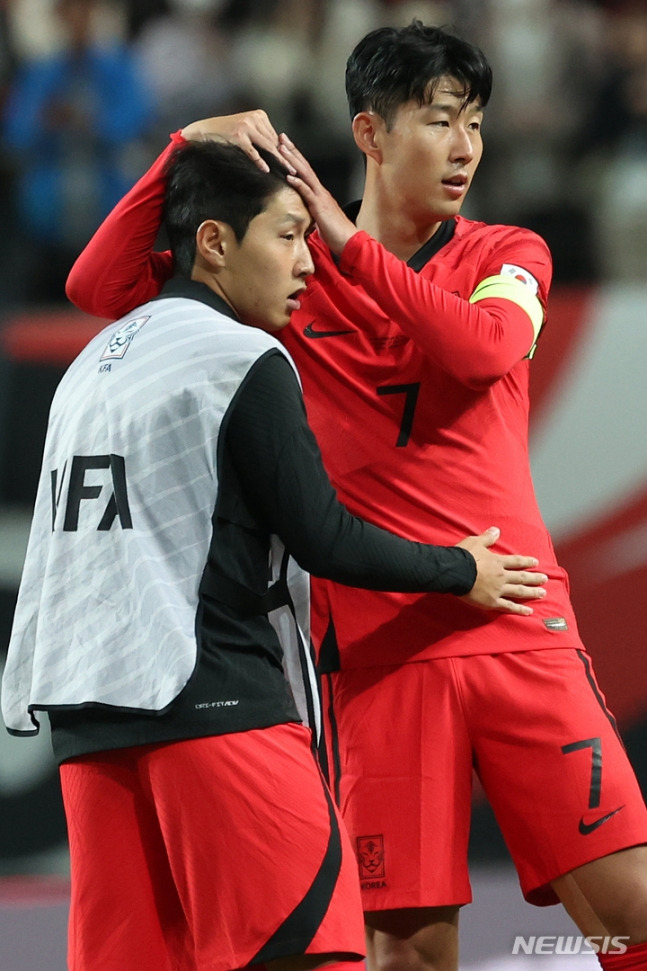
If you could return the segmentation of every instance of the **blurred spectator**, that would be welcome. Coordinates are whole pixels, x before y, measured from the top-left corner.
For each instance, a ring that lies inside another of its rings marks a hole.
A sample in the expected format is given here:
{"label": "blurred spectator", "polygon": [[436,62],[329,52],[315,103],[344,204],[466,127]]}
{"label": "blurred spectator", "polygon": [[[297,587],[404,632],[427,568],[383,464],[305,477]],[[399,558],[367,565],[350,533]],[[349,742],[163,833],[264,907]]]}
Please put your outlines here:
{"label": "blurred spectator", "polygon": [[131,39],[137,36],[149,19],[169,13],[170,9],[169,0],[125,0],[125,10],[128,35]]}
{"label": "blurred spectator", "polygon": [[[0,0],[0,114],[3,109],[12,77],[15,71],[16,55],[13,39],[13,34],[10,28],[9,11],[10,0]],[[10,248],[10,241],[14,234],[14,227],[10,217],[12,212],[11,198],[12,184],[12,174],[8,159],[0,153],[0,213],[2,217],[3,231],[0,235],[0,267],[7,261]]]}
{"label": "blurred spectator", "polygon": [[352,139],[344,83],[346,60],[355,44],[365,33],[384,22],[382,5],[376,0],[284,0],[258,0],[248,6],[249,16],[239,27],[234,49],[235,60],[245,73],[245,105],[264,107],[276,128],[288,132],[310,160],[322,181],[341,203],[349,202],[351,172],[359,155]]}
{"label": "blurred spectator", "polygon": [[486,150],[468,212],[486,220],[527,226],[545,238],[553,253],[555,282],[581,282],[593,279],[597,273],[596,256],[591,240],[590,199],[578,193],[572,146],[598,70],[603,25],[600,12],[591,4],[578,0],[490,0],[485,35],[478,39],[494,67],[493,97],[486,111],[484,130]]}
{"label": "blurred spectator", "polygon": [[4,102],[7,86],[13,74],[15,67],[15,54],[9,20],[9,5],[12,0],[0,0],[0,108]]}
{"label": "blurred spectator", "polygon": [[106,6],[98,0],[54,0],[53,8],[61,33],[61,49],[48,54],[23,60],[8,91],[3,118],[4,143],[12,163],[16,188],[15,213],[21,236],[13,241],[9,262],[4,265],[4,296],[25,302],[63,301],[63,285],[69,266],[102,218],[127,190],[141,167],[141,159],[131,160],[129,151],[142,137],[151,119],[152,103],[131,51],[114,37],[109,44],[99,41],[95,29]]}
{"label": "blurred spectator", "polygon": [[[587,282],[597,276],[641,279],[647,255],[647,0],[112,0],[66,0],[0,0],[0,110],[3,82],[7,91],[17,61],[22,64],[5,115],[5,152],[0,157],[0,208],[4,226],[12,226],[11,203],[15,195],[14,220],[28,239],[51,240],[66,264],[101,218],[99,199],[110,182],[114,197],[141,171],[163,137],[190,119],[257,106],[265,107],[277,128],[287,130],[310,157],[328,187],[343,203],[356,196],[361,160],[351,136],[344,89],[345,58],[359,38],[374,27],[407,22],[416,15],[427,22],[451,26],[484,48],[495,69],[495,85],[485,122],[486,153],[465,210],[467,216],[530,226],[545,237],[554,253],[556,282]],[[114,65],[99,72],[98,84],[73,83],[95,116],[94,124],[75,129],[71,119],[79,110],[47,111],[47,125],[39,113],[55,94],[58,103],[77,99],[59,96],[52,67],[56,25],[67,32],[67,65],[82,60],[70,54],[70,15],[61,12],[77,7],[77,23],[85,19],[92,61]],[[99,46],[96,38],[127,33],[131,48]],[[16,269],[15,232],[11,231],[9,284],[25,279]],[[106,10],[121,12],[123,33],[111,32]],[[135,60],[151,93],[144,105]],[[40,289],[62,296],[59,272],[55,282]],[[9,264],[0,240],[0,272]],[[61,260],[48,257],[39,265],[55,267]],[[12,173],[18,192],[6,191]],[[54,24],[50,8],[57,8],[58,25]]]}
{"label": "blurred spectator", "polygon": [[592,92],[589,108],[583,115],[579,148],[586,161],[579,170],[586,182],[593,203],[591,209],[602,272],[605,277],[617,280],[644,282],[647,265],[647,6],[643,1],[608,4],[600,83]]}
{"label": "blurred spectator", "polygon": [[148,17],[140,28],[135,40],[135,48],[156,102],[155,128],[151,133],[156,154],[159,141],[191,120],[241,110],[240,79],[243,74],[232,55],[232,39],[220,16],[226,0],[167,0],[165,12]]}

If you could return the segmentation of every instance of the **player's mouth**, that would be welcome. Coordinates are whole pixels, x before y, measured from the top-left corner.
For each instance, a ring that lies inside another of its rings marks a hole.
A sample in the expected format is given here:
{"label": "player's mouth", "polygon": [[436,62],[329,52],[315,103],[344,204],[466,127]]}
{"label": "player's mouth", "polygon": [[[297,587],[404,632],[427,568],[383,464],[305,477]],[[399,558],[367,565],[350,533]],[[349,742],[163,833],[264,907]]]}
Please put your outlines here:
{"label": "player's mouth", "polygon": [[305,286],[299,288],[289,295],[287,301],[288,309],[290,313],[300,309],[301,305],[299,297],[303,293],[306,288]]}
{"label": "player's mouth", "polygon": [[442,183],[445,188],[448,195],[455,199],[461,198],[466,192],[469,185],[469,179],[467,175],[463,173],[457,173],[442,181]]}

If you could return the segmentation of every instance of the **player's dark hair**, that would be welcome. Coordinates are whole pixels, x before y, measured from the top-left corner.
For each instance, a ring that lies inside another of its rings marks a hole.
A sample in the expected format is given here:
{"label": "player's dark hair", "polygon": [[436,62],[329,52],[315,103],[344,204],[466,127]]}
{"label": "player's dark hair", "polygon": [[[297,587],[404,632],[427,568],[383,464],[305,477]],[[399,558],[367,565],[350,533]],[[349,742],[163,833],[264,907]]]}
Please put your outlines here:
{"label": "player's dark hair", "polygon": [[232,229],[238,242],[242,241],[252,219],[264,210],[272,196],[280,189],[287,186],[286,171],[274,155],[259,148],[259,152],[271,171],[263,173],[239,146],[223,142],[206,141],[194,143],[190,142],[177,148],[170,157],[165,170],[166,182],[162,221],[174,259],[175,271],[178,275],[190,277],[196,257],[196,234],[201,223],[210,218],[227,223]]}
{"label": "player's dark hair", "polygon": [[425,25],[415,18],[409,25],[401,28],[385,27],[371,31],[358,43],[348,59],[346,69],[346,91],[352,120],[361,111],[372,110],[382,117],[389,131],[394,121],[396,112],[401,104],[414,100],[421,106],[431,101],[438,81],[445,76],[453,77],[463,85],[466,104],[477,101],[484,107],[489,99],[492,87],[492,70],[480,49],[456,36],[444,28]]}

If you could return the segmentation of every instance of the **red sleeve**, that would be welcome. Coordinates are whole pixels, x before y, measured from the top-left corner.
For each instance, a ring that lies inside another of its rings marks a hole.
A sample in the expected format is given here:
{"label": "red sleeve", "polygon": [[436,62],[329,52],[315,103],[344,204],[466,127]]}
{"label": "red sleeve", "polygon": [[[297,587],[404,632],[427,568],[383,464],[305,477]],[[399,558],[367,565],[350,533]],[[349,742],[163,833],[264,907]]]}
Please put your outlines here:
{"label": "red sleeve", "polygon": [[114,319],[121,317],[137,306],[156,296],[173,272],[171,252],[153,252],[160,226],[165,186],[164,169],[171,152],[185,141],[177,131],[171,137],[171,142],[149,169],[108,215],[76,260],[67,279],[66,292],[68,299],[83,311],[96,316]]}
{"label": "red sleeve", "polygon": [[[527,313],[511,300],[496,298],[483,299],[474,304],[427,279],[391,253],[365,232],[359,230],[346,244],[340,260],[340,270],[353,277],[400,328],[441,368],[467,386],[477,388],[494,383],[527,355],[534,341],[533,326]],[[533,270],[537,271],[537,264],[543,267],[539,296],[545,306],[546,291],[550,278],[550,256],[543,240],[533,234],[527,234],[534,241]],[[493,259],[499,263],[513,262],[511,253],[498,253]],[[500,269],[484,270],[481,278],[500,272]],[[528,239],[524,236],[524,254],[528,254]]]}

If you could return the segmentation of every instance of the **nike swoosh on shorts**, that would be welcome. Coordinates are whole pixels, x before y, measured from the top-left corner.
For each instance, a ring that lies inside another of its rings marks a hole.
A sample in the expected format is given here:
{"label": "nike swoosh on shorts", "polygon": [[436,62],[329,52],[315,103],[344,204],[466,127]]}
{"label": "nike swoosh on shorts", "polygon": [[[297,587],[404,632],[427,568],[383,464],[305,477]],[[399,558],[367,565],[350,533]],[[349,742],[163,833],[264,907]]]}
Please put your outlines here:
{"label": "nike swoosh on shorts", "polygon": [[583,816],[579,822],[578,829],[581,835],[589,835],[598,828],[610,819],[616,814],[624,808],[624,806],[622,806],[604,815],[591,823],[585,823]]}

